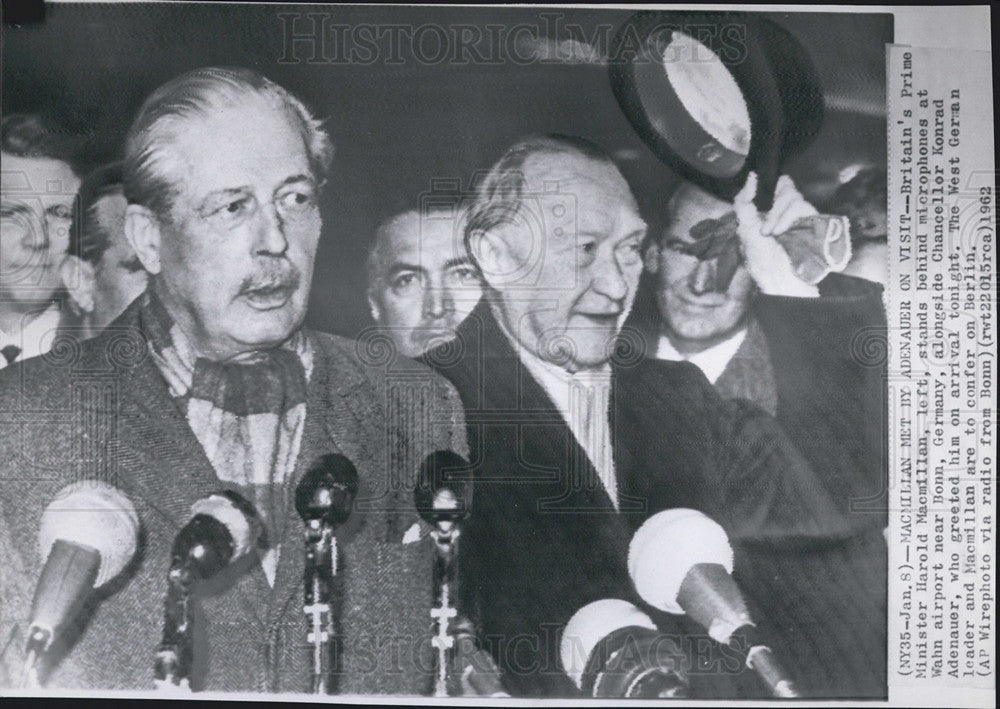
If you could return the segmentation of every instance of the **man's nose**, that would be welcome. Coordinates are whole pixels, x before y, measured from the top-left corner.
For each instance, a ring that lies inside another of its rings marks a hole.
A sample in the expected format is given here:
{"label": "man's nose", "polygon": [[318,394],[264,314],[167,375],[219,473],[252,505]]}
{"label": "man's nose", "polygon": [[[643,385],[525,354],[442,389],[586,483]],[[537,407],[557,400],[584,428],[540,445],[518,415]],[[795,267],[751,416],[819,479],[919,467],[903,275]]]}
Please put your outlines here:
{"label": "man's nose", "polygon": [[259,210],[257,226],[255,235],[254,254],[259,255],[284,255],[288,247],[288,242],[284,232],[284,223],[273,204],[268,204]]}
{"label": "man's nose", "polygon": [[612,257],[604,259],[598,259],[595,263],[592,285],[593,290],[610,299],[616,301],[624,300],[628,292],[628,284],[616,259]]}
{"label": "man's nose", "polygon": [[426,289],[424,293],[424,310],[425,316],[429,318],[438,319],[443,317],[454,309],[454,299],[449,289],[433,286]]}
{"label": "man's nose", "polygon": [[699,260],[690,278],[690,288],[692,292],[698,295],[704,294],[715,290],[716,280],[717,261],[714,258],[709,260]]}
{"label": "man's nose", "polygon": [[28,220],[25,226],[25,232],[22,238],[22,244],[23,248],[32,250],[43,251],[50,248],[49,230],[48,219],[45,217],[39,218],[33,215]]}

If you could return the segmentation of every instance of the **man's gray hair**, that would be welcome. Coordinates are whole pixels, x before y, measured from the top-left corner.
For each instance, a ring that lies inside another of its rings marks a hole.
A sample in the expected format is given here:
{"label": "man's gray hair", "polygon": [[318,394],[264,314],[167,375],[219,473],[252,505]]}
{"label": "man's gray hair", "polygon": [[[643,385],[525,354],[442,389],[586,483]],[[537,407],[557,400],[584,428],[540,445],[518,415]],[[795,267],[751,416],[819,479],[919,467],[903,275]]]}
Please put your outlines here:
{"label": "man's gray hair", "polygon": [[517,140],[489,170],[478,187],[475,201],[470,208],[464,235],[465,246],[471,258],[476,261],[470,245],[471,236],[478,232],[488,232],[503,224],[511,221],[521,207],[527,185],[524,173],[524,167],[528,159],[537,155],[576,155],[615,167],[613,159],[604,149],[583,138],[556,134],[543,135],[531,135]]}
{"label": "man's gray hair", "polygon": [[327,134],[301,101],[282,87],[253,70],[241,67],[206,67],[189,71],[160,86],[144,101],[126,136],[124,167],[124,194],[129,203],[145,206],[160,217],[167,217],[178,192],[176,182],[181,176],[169,174],[167,154],[170,144],[185,122],[195,117],[203,117],[218,109],[240,104],[252,97],[263,99],[284,110],[290,121],[301,133],[313,175],[317,182],[322,182],[333,156],[333,147]]}

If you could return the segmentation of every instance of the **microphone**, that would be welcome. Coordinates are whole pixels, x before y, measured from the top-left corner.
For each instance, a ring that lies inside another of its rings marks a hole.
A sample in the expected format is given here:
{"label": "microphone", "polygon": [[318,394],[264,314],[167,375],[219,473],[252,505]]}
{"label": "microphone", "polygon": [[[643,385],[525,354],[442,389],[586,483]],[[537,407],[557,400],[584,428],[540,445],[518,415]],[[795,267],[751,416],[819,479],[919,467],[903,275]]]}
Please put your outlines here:
{"label": "microphone", "polygon": [[471,503],[471,481],[468,475],[470,467],[468,462],[455,452],[448,450],[438,450],[426,457],[420,468],[417,484],[414,491],[414,504],[420,516],[439,531],[447,533],[459,522],[469,515]]}
{"label": "microphone", "polygon": [[643,600],[658,609],[675,614],[684,614],[706,627],[710,636],[718,642],[741,650],[733,641],[739,637],[747,638],[746,666],[754,671],[776,697],[793,698],[800,696],[795,684],[778,662],[772,651],[760,638],[741,592],[731,574],[733,567],[733,552],[726,534],[720,525],[699,511],[680,508],[661,512],[648,519],[633,536],[629,551],[629,571],[636,589]]}
{"label": "microphone", "polygon": [[436,628],[432,643],[437,650],[437,673],[433,696],[448,697],[449,669],[457,674],[462,692],[470,691],[478,695],[508,696],[500,683],[498,670],[489,655],[479,648],[472,625],[466,618],[460,617],[456,604],[458,593],[458,544],[461,533],[460,522],[468,516],[470,508],[471,484],[466,474],[470,464],[463,458],[451,450],[438,450],[428,455],[421,464],[414,492],[414,503],[419,516],[434,527],[430,534],[436,546],[433,570],[433,605],[430,614]]}
{"label": "microphone", "polygon": [[172,549],[167,591],[164,602],[164,625],[162,641],[155,655],[154,668],[154,682],[160,691],[175,691],[175,686],[187,691],[193,655],[191,637],[190,597],[192,585],[197,581],[209,579],[234,561],[248,554],[255,548],[263,530],[263,526],[252,504],[233,490],[214,492],[192,504],[190,519],[176,535]]}
{"label": "microphone", "polygon": [[688,685],[682,665],[683,656],[676,640],[659,633],[653,621],[637,607],[627,601],[616,599],[605,599],[590,603],[577,611],[564,629],[560,646],[562,666],[575,685],[591,698],[685,698],[689,696]]}
{"label": "microphone", "polygon": [[297,512],[309,527],[313,522],[336,527],[342,524],[349,518],[353,501],[358,489],[358,476],[356,468],[347,457],[337,454],[328,454],[320,457],[303,477],[297,486],[295,493],[295,504]]}
{"label": "microphone", "polygon": [[295,508],[305,524],[304,610],[309,623],[307,639],[313,648],[312,692],[318,694],[328,694],[331,669],[335,662],[331,655],[331,643],[334,639],[334,623],[330,607],[333,578],[337,568],[335,529],[349,518],[358,489],[358,473],[352,462],[341,454],[326,454],[317,459],[300,481],[295,490]]}
{"label": "microphone", "polygon": [[50,649],[59,632],[80,610],[92,590],[102,586],[121,572],[136,553],[139,531],[139,520],[132,503],[118,489],[97,480],[85,480],[67,486],[60,491],[42,513],[39,534],[39,554],[45,561],[33,598],[26,650],[25,681],[37,682],[34,673],[38,658]]}
{"label": "microphone", "polygon": [[172,550],[171,570],[191,574],[198,579],[208,579],[237,559],[249,553],[255,548],[263,530],[263,526],[252,504],[236,492],[226,490],[213,493],[195,502],[192,506],[190,519],[176,536]]}

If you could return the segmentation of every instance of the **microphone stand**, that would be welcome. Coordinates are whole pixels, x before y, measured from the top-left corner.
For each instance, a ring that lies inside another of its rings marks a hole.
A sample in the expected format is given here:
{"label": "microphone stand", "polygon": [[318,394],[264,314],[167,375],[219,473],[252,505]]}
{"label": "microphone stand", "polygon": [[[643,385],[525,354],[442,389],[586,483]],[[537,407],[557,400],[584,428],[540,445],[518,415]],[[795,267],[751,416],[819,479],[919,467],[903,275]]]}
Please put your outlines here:
{"label": "microphone stand", "polygon": [[179,564],[175,562],[168,573],[168,587],[165,599],[163,640],[155,655],[154,682],[160,691],[172,691],[174,687],[188,688],[193,652],[192,647],[191,588],[195,578],[186,564]]}
{"label": "microphone stand", "polygon": [[337,671],[337,643],[335,621],[331,606],[337,563],[337,551],[334,530],[349,518],[354,499],[358,490],[358,477],[356,469],[346,457],[338,454],[329,454],[320,457],[298,483],[295,492],[295,506],[304,524],[305,557],[303,582],[304,596],[303,611],[307,619],[307,641],[311,644],[313,661],[311,691],[315,694],[329,694],[333,691],[332,682],[333,673]]}
{"label": "microphone stand", "polygon": [[437,662],[438,666],[434,696],[439,697],[447,697],[447,675],[453,648],[456,642],[455,632],[459,628],[453,628],[452,621],[459,615],[454,600],[457,593],[457,550],[460,528],[457,519],[438,518],[430,534],[435,543],[434,580],[434,604],[430,612],[431,617],[435,622],[437,631],[432,640],[432,644],[438,651]]}
{"label": "microphone stand", "polygon": [[331,652],[331,642],[334,636],[334,630],[330,602],[336,566],[336,543],[331,525],[322,519],[311,519],[306,522],[305,544],[304,595],[303,610],[309,621],[307,640],[313,645],[313,669],[312,692],[316,694],[326,694],[330,692]]}

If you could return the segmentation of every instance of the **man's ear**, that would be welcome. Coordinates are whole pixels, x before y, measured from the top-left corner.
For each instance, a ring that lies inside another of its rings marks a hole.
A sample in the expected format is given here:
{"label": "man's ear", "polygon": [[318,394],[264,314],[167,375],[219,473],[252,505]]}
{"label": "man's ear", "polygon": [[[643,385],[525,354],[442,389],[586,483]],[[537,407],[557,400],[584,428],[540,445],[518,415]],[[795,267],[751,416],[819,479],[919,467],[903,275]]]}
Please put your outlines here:
{"label": "man's ear", "polygon": [[655,241],[651,241],[647,247],[644,256],[644,266],[646,271],[651,274],[657,274],[659,267],[660,247]]}
{"label": "man's ear", "polygon": [[468,248],[470,256],[478,266],[483,280],[490,287],[498,289],[504,281],[509,280],[512,273],[510,259],[509,246],[503,236],[496,230],[487,231],[479,229],[470,233]]}
{"label": "man's ear", "polygon": [[126,238],[147,272],[154,276],[161,271],[160,253],[162,241],[162,235],[160,223],[156,216],[147,208],[141,205],[129,204],[126,209],[124,228]]}
{"label": "man's ear", "polygon": [[76,309],[81,313],[92,313],[94,308],[95,270],[91,264],[75,255],[69,253],[64,258],[59,268],[61,279]]}

